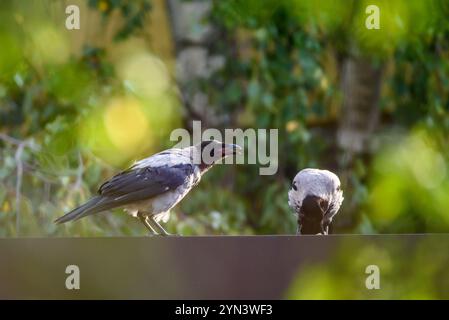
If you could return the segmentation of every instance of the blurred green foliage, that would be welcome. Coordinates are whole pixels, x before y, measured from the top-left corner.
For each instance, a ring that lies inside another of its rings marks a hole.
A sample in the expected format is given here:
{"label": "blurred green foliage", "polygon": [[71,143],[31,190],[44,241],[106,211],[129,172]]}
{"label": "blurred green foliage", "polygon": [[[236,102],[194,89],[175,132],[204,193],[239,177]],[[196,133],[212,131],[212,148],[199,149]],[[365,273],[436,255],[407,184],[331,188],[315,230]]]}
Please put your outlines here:
{"label": "blurred green foliage", "polygon": [[136,0],[132,1],[112,0],[87,0],[89,7],[100,11],[105,18],[109,18],[114,12],[119,12],[121,16],[125,19],[124,23],[116,33],[114,37],[115,40],[123,40],[136,33],[139,33],[143,28],[148,11],[152,9],[150,0]]}
{"label": "blurred green foliage", "polygon": [[[257,165],[220,166],[210,171],[196,189],[176,208],[168,225],[169,230],[187,235],[204,234],[279,234],[296,232],[295,219],[287,205],[287,190],[296,172],[305,167],[323,167],[339,172],[340,165],[335,137],[341,112],[341,87],[340,62],[344,56],[366,56],[373,62],[388,65],[383,77],[381,100],[382,120],[378,147],[370,157],[357,159],[349,177],[352,187],[337,218],[335,232],[381,233],[386,232],[448,232],[449,226],[448,198],[449,75],[449,6],[447,1],[376,1],[381,10],[381,30],[371,31],[364,28],[366,1],[213,1],[209,21],[220,30],[220,35],[211,45],[210,51],[225,57],[225,66],[209,76],[189,83],[185,90],[207,92],[209,102],[224,119],[223,128],[279,128],[279,172],[273,176],[259,176]],[[171,130],[181,125],[180,106],[167,71],[158,58],[136,48],[119,59],[111,59],[111,46],[96,46],[85,39],[81,53],[73,54],[66,30],[49,19],[46,14],[54,4],[35,5],[2,1],[0,19],[0,131],[4,135],[0,142],[0,236],[31,235],[142,235],[145,231],[136,220],[122,214],[99,215],[71,224],[55,227],[52,220],[88,199],[102,181],[137,159],[171,146],[168,138]],[[113,38],[116,43],[140,35],[146,25],[144,21],[152,7],[149,1],[90,0],[85,3],[107,22],[118,12],[122,21]],[[344,215],[349,209],[356,212],[355,216]],[[345,222],[339,225],[340,216]]]}
{"label": "blurred green foliage", "polygon": [[[427,299],[447,299],[449,295],[447,288],[449,284],[446,274],[447,266],[449,262],[448,245],[443,239],[423,239],[419,241],[406,243],[405,238],[397,238],[390,236],[391,240],[388,244],[369,237],[364,241],[353,239],[340,242],[326,260],[318,263],[312,263],[302,268],[294,279],[285,296],[290,299]],[[379,289],[367,290],[366,281],[372,272],[365,273],[366,267],[371,265],[377,266],[379,271]]]}
{"label": "blurred green foliage", "polygon": [[449,222],[449,215],[446,208],[449,204],[448,151],[447,135],[436,137],[421,129],[416,129],[406,138],[399,139],[394,145],[387,147],[382,153],[378,155],[373,165],[373,175],[368,204],[369,214],[375,227],[383,232],[417,233],[426,231],[439,232],[447,232],[447,226]]}
{"label": "blurred green foliage", "polygon": [[[447,181],[449,122],[449,65],[447,57],[449,50],[448,1],[376,1],[381,13],[381,29],[373,31],[365,28],[365,7],[372,2],[360,1],[292,1],[265,1],[263,6],[259,1],[221,1],[214,4],[212,19],[226,31],[223,41],[215,43],[215,51],[231,58],[223,69],[204,81],[211,100],[227,113],[237,113],[237,123],[241,126],[279,129],[280,171],[276,177],[264,177],[264,182],[259,184],[247,183],[251,178],[243,179],[237,188],[248,198],[267,199],[270,205],[251,204],[248,213],[261,212],[261,216],[271,219],[261,219],[258,230],[262,232],[278,232],[292,229],[293,223],[286,224],[288,208],[271,204],[284,204],[289,181],[299,169],[306,167],[325,167],[338,172],[342,165],[336,145],[335,136],[339,119],[346,116],[339,111],[341,104],[341,60],[349,56],[364,56],[375,64],[385,64],[388,68],[383,77],[380,107],[382,111],[377,149],[368,157],[356,158],[346,185],[345,201],[340,217],[350,210],[355,213],[339,226],[337,217],[335,232],[377,233],[382,232],[447,232],[449,226],[444,206],[447,202]],[[413,162],[413,170],[436,182],[430,189],[423,180],[416,180],[409,163]],[[238,175],[248,174],[247,168],[242,168]],[[436,161],[439,165],[429,173]],[[419,147],[411,141],[420,141]]]}

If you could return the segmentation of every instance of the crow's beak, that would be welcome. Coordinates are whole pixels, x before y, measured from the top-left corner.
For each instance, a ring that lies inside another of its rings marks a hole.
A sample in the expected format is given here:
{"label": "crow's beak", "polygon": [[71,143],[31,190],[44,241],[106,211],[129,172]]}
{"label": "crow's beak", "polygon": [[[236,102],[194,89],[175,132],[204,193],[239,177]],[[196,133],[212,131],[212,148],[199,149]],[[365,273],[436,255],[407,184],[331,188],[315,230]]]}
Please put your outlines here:
{"label": "crow's beak", "polygon": [[231,155],[240,154],[242,153],[242,148],[239,146],[235,144],[223,144],[222,150],[222,154],[224,157],[227,156]]}

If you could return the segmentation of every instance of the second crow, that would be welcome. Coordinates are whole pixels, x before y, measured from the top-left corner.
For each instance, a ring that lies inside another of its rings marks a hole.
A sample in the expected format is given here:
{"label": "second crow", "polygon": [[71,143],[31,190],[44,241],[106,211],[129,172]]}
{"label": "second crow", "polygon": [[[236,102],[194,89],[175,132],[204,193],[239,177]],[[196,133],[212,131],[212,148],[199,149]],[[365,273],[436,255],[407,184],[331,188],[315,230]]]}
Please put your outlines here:
{"label": "second crow", "polygon": [[293,181],[292,186],[288,193],[288,200],[289,206],[296,212],[298,219],[298,229],[297,234],[320,234],[327,235],[333,218],[337,213],[344,199],[339,178],[333,173],[327,170],[313,169],[308,168],[300,171],[295,177]]}

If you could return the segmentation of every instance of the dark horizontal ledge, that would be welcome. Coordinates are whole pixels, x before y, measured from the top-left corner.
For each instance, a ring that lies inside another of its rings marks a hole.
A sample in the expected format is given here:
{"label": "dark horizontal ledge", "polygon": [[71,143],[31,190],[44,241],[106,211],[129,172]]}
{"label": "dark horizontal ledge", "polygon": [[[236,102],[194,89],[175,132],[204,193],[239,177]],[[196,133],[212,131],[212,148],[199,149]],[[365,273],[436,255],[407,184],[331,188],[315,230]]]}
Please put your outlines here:
{"label": "dark horizontal ledge", "polygon": [[[305,268],[348,265],[350,272],[364,281],[366,264],[383,264],[388,259],[389,268],[401,267],[406,260],[418,261],[424,251],[427,260],[449,261],[449,234],[420,234],[416,235],[343,235],[321,236],[212,236],[190,237],[124,237],[102,238],[16,238],[0,239],[0,298],[15,299],[21,298],[58,299],[220,299],[278,299],[287,297],[293,285]],[[65,287],[66,269],[70,265],[77,265],[80,271],[80,290],[69,290]]]}

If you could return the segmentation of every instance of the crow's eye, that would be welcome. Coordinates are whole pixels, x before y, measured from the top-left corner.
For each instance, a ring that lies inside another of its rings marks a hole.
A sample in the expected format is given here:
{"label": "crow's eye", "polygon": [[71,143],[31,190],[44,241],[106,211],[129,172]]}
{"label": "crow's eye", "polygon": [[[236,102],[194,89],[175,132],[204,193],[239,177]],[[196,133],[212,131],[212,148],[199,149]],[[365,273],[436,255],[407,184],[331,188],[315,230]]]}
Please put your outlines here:
{"label": "crow's eye", "polygon": [[296,191],[297,191],[297,188],[295,182],[292,184],[292,188]]}

